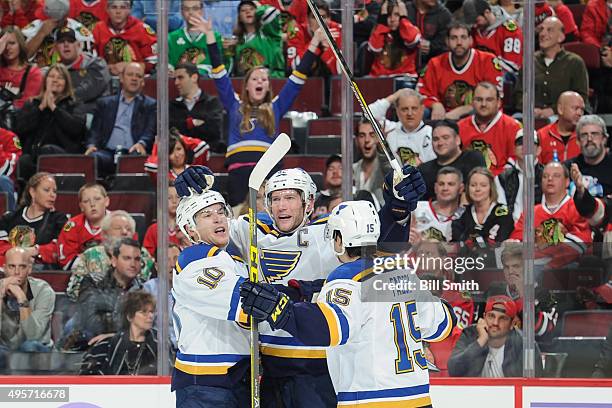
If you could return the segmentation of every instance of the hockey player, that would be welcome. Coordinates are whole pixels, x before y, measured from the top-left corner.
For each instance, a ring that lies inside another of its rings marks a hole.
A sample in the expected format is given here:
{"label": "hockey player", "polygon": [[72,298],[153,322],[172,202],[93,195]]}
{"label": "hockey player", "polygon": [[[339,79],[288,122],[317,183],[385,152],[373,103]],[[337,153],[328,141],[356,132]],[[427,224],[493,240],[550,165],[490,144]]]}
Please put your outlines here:
{"label": "hockey player", "polygon": [[502,64],[505,71],[516,76],[522,65],[522,40],[523,34],[517,22],[511,19],[506,19],[496,16],[490,4],[485,0],[468,0],[463,3],[463,9],[466,22],[473,27],[474,48],[489,52],[497,56]]}
{"label": "hockey player", "polygon": [[221,406],[235,408],[249,407],[248,373],[250,358],[249,332],[236,323],[247,323],[246,316],[241,312],[238,293],[239,287],[247,273],[246,266],[224,250],[229,242],[229,231],[228,219],[231,211],[220,193],[213,191],[208,191],[203,194],[182,198],[177,209],[177,225],[194,245],[183,250],[179,256],[174,270],[172,294],[175,302],[173,310],[173,323],[178,344],[178,348],[172,380],[172,390],[176,392],[176,407],[217,408]]}
{"label": "hockey player", "polygon": [[[287,169],[275,173],[266,184],[264,200],[270,218],[267,222],[258,217],[258,245],[261,249],[260,264],[262,274],[267,282],[284,285],[295,285],[294,280],[306,281],[299,285],[300,297],[309,301],[313,292],[339,263],[331,247],[324,243],[324,232],[327,218],[321,218],[309,224],[308,217],[313,210],[316,187],[309,175],[303,169]],[[336,406],[335,396],[326,366],[324,349],[320,346],[308,346],[290,337],[289,333],[280,331],[272,332],[269,327],[262,327],[261,343],[262,363],[264,370],[262,378],[262,407],[275,407],[278,400],[290,401],[285,406],[289,408],[306,406],[313,408]],[[380,212],[383,227],[380,241],[391,242],[407,242],[407,221],[419,198],[426,191],[420,172],[409,166],[405,166],[403,180],[393,187],[392,172],[386,176],[384,193],[386,203]],[[175,184],[179,195],[189,195],[188,186],[201,191],[211,185],[206,180],[213,172],[202,166],[192,166],[178,176]],[[230,223],[232,241],[243,256],[248,254],[249,235],[248,218],[244,217]],[[399,200],[391,191],[403,198]]]}
{"label": "hockey player", "polygon": [[447,44],[450,51],[433,58],[429,62],[419,81],[417,88],[422,95],[426,97],[425,106],[431,109],[431,119],[436,120],[446,118],[456,120],[470,113],[474,87],[481,81],[487,81],[496,85],[501,93],[502,89],[503,74],[501,65],[494,54],[472,49],[473,41],[469,27],[461,23],[451,23],[448,28],[447,35]]}
{"label": "hockey player", "polygon": [[349,201],[340,204],[332,210],[326,230],[326,238],[341,264],[328,277],[316,303],[294,302],[286,295],[277,291],[272,285],[245,281],[240,290],[243,310],[255,319],[264,320],[274,329],[283,329],[306,344],[327,347],[327,360],[339,406],[378,406],[431,407],[427,362],[424,356],[423,341],[440,341],[447,337],[456,323],[455,315],[449,305],[433,296],[425,302],[415,301],[415,296],[410,294],[373,301],[365,301],[375,266],[370,256],[375,250],[380,231],[380,222],[372,203],[360,201]]}

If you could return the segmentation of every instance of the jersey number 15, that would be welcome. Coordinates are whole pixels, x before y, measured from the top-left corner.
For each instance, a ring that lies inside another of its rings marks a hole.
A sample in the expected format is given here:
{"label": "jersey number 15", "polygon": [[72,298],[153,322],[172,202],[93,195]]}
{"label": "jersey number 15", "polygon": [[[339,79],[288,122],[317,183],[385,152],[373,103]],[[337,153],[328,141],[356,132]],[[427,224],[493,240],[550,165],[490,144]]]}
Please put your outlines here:
{"label": "jersey number 15", "polygon": [[423,370],[427,369],[427,362],[420,347],[412,352],[412,357],[406,335],[407,331],[414,343],[421,343],[421,334],[420,329],[415,322],[415,317],[417,313],[415,301],[410,301],[404,303],[407,317],[408,326],[406,327],[402,311],[402,304],[396,303],[392,305],[390,313],[390,320],[393,325],[394,333],[394,341],[398,353],[398,357],[395,361],[395,370],[396,374],[410,373],[414,371],[414,361]]}

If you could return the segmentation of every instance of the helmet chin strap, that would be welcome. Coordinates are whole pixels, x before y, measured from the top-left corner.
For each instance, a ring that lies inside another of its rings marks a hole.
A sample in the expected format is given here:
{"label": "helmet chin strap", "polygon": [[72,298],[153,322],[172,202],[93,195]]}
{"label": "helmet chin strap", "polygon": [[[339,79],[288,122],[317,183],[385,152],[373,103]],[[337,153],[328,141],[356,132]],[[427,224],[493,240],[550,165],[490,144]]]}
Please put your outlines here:
{"label": "helmet chin strap", "polygon": [[341,243],[342,249],[342,251],[341,252],[337,252],[335,248],[335,240],[331,240],[330,242],[332,247],[332,250],[337,257],[339,257],[345,254],[346,252],[346,247],[342,244]]}

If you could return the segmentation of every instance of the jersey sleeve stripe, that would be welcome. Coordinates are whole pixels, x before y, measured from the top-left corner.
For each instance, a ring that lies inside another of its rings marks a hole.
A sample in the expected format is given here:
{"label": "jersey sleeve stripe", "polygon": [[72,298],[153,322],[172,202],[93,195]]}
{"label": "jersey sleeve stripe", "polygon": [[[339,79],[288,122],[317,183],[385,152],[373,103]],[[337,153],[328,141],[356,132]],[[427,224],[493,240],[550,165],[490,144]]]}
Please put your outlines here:
{"label": "jersey sleeve stripe", "polygon": [[188,354],[178,351],[176,358],[182,362],[187,363],[235,363],[240,361],[246,357],[250,355],[230,354],[202,355],[200,354]]}
{"label": "jersey sleeve stripe", "polygon": [[425,397],[418,398],[412,399],[406,399],[395,401],[389,401],[367,402],[359,401],[356,403],[338,403],[338,408],[408,408],[416,408],[429,407],[432,403],[431,398],[429,396]]}
{"label": "jersey sleeve stripe", "polygon": [[182,269],[178,261],[178,259],[175,265],[175,269],[178,275],[182,270]]}
{"label": "jersey sleeve stripe", "polygon": [[346,344],[348,340],[350,332],[349,333],[350,327],[348,321],[346,317],[340,308],[337,305],[331,304],[330,305],[335,312],[337,317],[340,324],[340,332],[341,334],[340,345]]}
{"label": "jersey sleeve stripe", "polygon": [[317,350],[298,348],[281,348],[265,346],[261,346],[260,349],[261,353],[268,356],[297,359],[325,359],[326,355],[325,350]]}
{"label": "jersey sleeve stripe", "polygon": [[336,320],[336,314],[330,305],[326,303],[319,302],[317,304],[321,310],[326,320],[329,330],[330,342],[330,346],[336,346],[340,344],[340,334],[341,329],[339,330],[338,324]]}
{"label": "jersey sleeve stripe", "polygon": [[438,342],[443,340],[447,338],[450,333],[452,329],[452,319],[449,313],[455,313],[449,309],[448,305],[442,302],[442,306],[445,312],[445,315],[444,319],[434,334],[424,339],[429,342]]}
{"label": "jersey sleeve stripe", "polygon": [[175,368],[187,374],[196,375],[224,375],[228,373],[229,369],[233,367],[233,365],[229,365],[199,366],[192,366],[181,362],[177,360],[175,363]]}
{"label": "jersey sleeve stripe", "polygon": [[363,281],[366,278],[371,274],[373,273],[373,268],[369,268],[361,272],[353,277],[352,280],[359,282]]}
{"label": "jersey sleeve stripe", "polygon": [[387,389],[372,391],[339,392],[337,395],[339,406],[341,402],[370,400],[384,398],[396,398],[416,396],[420,396],[424,394],[429,394],[429,383],[420,385],[398,388]]}
{"label": "jersey sleeve stripe", "polygon": [[230,306],[227,319],[233,321],[240,321],[239,316],[240,318],[240,313],[236,314],[240,298],[239,291],[240,293],[240,285],[244,282],[245,278],[239,278],[232,292],[232,295],[230,301]]}

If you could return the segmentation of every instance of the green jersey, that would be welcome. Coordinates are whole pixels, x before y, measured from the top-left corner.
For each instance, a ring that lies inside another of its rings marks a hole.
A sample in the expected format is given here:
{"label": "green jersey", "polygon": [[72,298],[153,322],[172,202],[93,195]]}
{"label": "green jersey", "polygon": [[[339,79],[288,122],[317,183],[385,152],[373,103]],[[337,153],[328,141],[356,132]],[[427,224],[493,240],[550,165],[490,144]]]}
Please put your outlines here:
{"label": "green jersey", "polygon": [[244,76],[249,69],[255,66],[261,65],[265,66],[269,69],[271,77],[281,78],[285,77],[285,61],[283,52],[282,31],[282,24],[280,12],[272,6],[259,6],[256,11],[256,18],[261,22],[261,27],[258,32],[251,34],[247,34],[242,38],[240,38],[236,47],[235,64],[235,72],[236,76]]}
{"label": "green jersey", "polygon": [[[207,52],[207,48],[206,35],[202,33],[197,33],[194,37],[189,33],[186,27],[174,31],[169,34],[169,63],[173,68],[180,63],[192,63],[197,66],[201,76],[208,77],[212,69],[210,58]],[[223,48],[221,35],[215,31],[216,42],[222,55],[223,55]]]}

